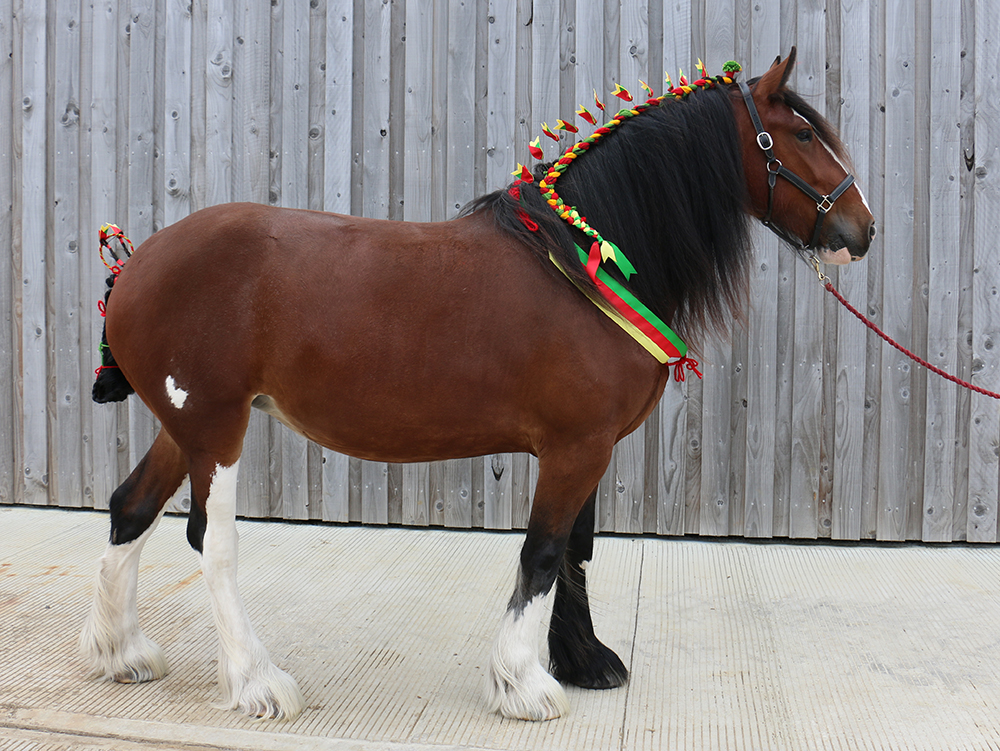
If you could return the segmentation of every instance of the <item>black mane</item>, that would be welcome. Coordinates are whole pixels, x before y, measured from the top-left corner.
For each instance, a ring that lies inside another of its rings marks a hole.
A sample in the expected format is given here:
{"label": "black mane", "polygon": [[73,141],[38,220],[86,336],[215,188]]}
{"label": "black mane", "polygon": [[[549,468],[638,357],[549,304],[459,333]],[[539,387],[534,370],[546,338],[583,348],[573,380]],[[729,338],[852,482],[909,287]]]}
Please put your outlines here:
{"label": "black mane", "polygon": [[[739,139],[727,86],[695,92],[681,101],[671,98],[622,124],[579,157],[558,179],[555,188],[567,205],[574,206],[603,237],[619,246],[638,271],[627,283],[610,264],[604,266],[691,346],[707,328],[726,331],[729,315],[738,316],[744,302],[751,251],[747,202]],[[547,266],[553,267],[547,255],[551,252],[582,287],[594,287],[579,259],[574,244],[589,251],[591,240],[561,220],[544,201],[536,185],[550,165],[535,168],[535,183],[521,186],[520,204],[504,189],[474,200],[462,213],[491,210],[499,227],[533,249]],[[539,227],[537,232],[529,231],[515,213],[521,207]]]}

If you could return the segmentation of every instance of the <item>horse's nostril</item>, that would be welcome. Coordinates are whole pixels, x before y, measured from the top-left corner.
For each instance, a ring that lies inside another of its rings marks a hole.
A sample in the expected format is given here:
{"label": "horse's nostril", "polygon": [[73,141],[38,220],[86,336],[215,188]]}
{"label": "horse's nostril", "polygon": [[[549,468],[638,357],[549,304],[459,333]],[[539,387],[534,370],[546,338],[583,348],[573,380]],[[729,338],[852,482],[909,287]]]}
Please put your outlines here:
{"label": "horse's nostril", "polygon": [[869,232],[869,237],[871,241],[876,237],[877,229],[874,222],[870,225]]}

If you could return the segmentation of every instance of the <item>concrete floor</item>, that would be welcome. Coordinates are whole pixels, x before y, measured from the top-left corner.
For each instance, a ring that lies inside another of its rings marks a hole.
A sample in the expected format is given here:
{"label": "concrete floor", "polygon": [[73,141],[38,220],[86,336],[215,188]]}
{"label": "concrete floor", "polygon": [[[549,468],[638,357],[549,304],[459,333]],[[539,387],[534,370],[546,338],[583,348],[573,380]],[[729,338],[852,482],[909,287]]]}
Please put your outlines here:
{"label": "concrete floor", "polygon": [[599,635],[623,657],[633,676],[627,688],[601,692],[568,689],[573,713],[557,721],[534,724],[505,720],[484,710],[481,687],[492,638],[512,585],[520,534],[317,526],[241,522],[240,583],[252,620],[276,663],[297,677],[309,707],[295,722],[255,721],[216,707],[215,636],[196,558],[184,540],[184,518],[166,518],[147,546],[140,571],[140,614],[146,633],[165,649],[172,672],[161,682],[128,686],[87,680],[75,646],[109,523],[102,513],[0,507],[0,751],[129,751],[141,749],[233,749],[397,751],[404,749],[567,749],[1000,749],[1000,548],[749,544],[657,539],[600,538],[590,574],[595,621]]}

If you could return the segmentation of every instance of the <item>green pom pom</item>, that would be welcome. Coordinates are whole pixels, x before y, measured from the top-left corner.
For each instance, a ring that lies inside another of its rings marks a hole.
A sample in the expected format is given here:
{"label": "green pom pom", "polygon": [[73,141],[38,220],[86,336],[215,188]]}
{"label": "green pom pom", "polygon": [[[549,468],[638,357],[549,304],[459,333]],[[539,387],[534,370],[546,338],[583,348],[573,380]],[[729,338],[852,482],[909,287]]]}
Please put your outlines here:
{"label": "green pom pom", "polygon": [[726,62],[723,66],[723,71],[728,74],[732,74],[740,72],[742,69],[741,65],[735,61],[731,60]]}

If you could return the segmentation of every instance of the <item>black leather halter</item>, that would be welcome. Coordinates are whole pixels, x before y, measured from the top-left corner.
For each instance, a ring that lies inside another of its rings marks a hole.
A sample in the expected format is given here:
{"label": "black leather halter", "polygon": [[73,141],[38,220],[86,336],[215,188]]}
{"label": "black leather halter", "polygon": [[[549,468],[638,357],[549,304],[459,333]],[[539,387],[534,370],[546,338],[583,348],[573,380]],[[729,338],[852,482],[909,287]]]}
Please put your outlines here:
{"label": "black leather halter", "polygon": [[[800,250],[807,249],[812,250],[818,246],[819,238],[825,218],[837,199],[853,184],[855,178],[850,173],[829,195],[822,195],[808,183],[783,165],[773,152],[773,140],[770,134],[764,129],[750,90],[744,81],[738,83],[751,118],[757,133],[756,142],[767,158],[767,164],[769,191],[767,213],[761,222],[782,239]],[[818,212],[811,241],[804,245],[800,239],[772,222],[774,190],[778,175],[785,178],[816,202]]]}

